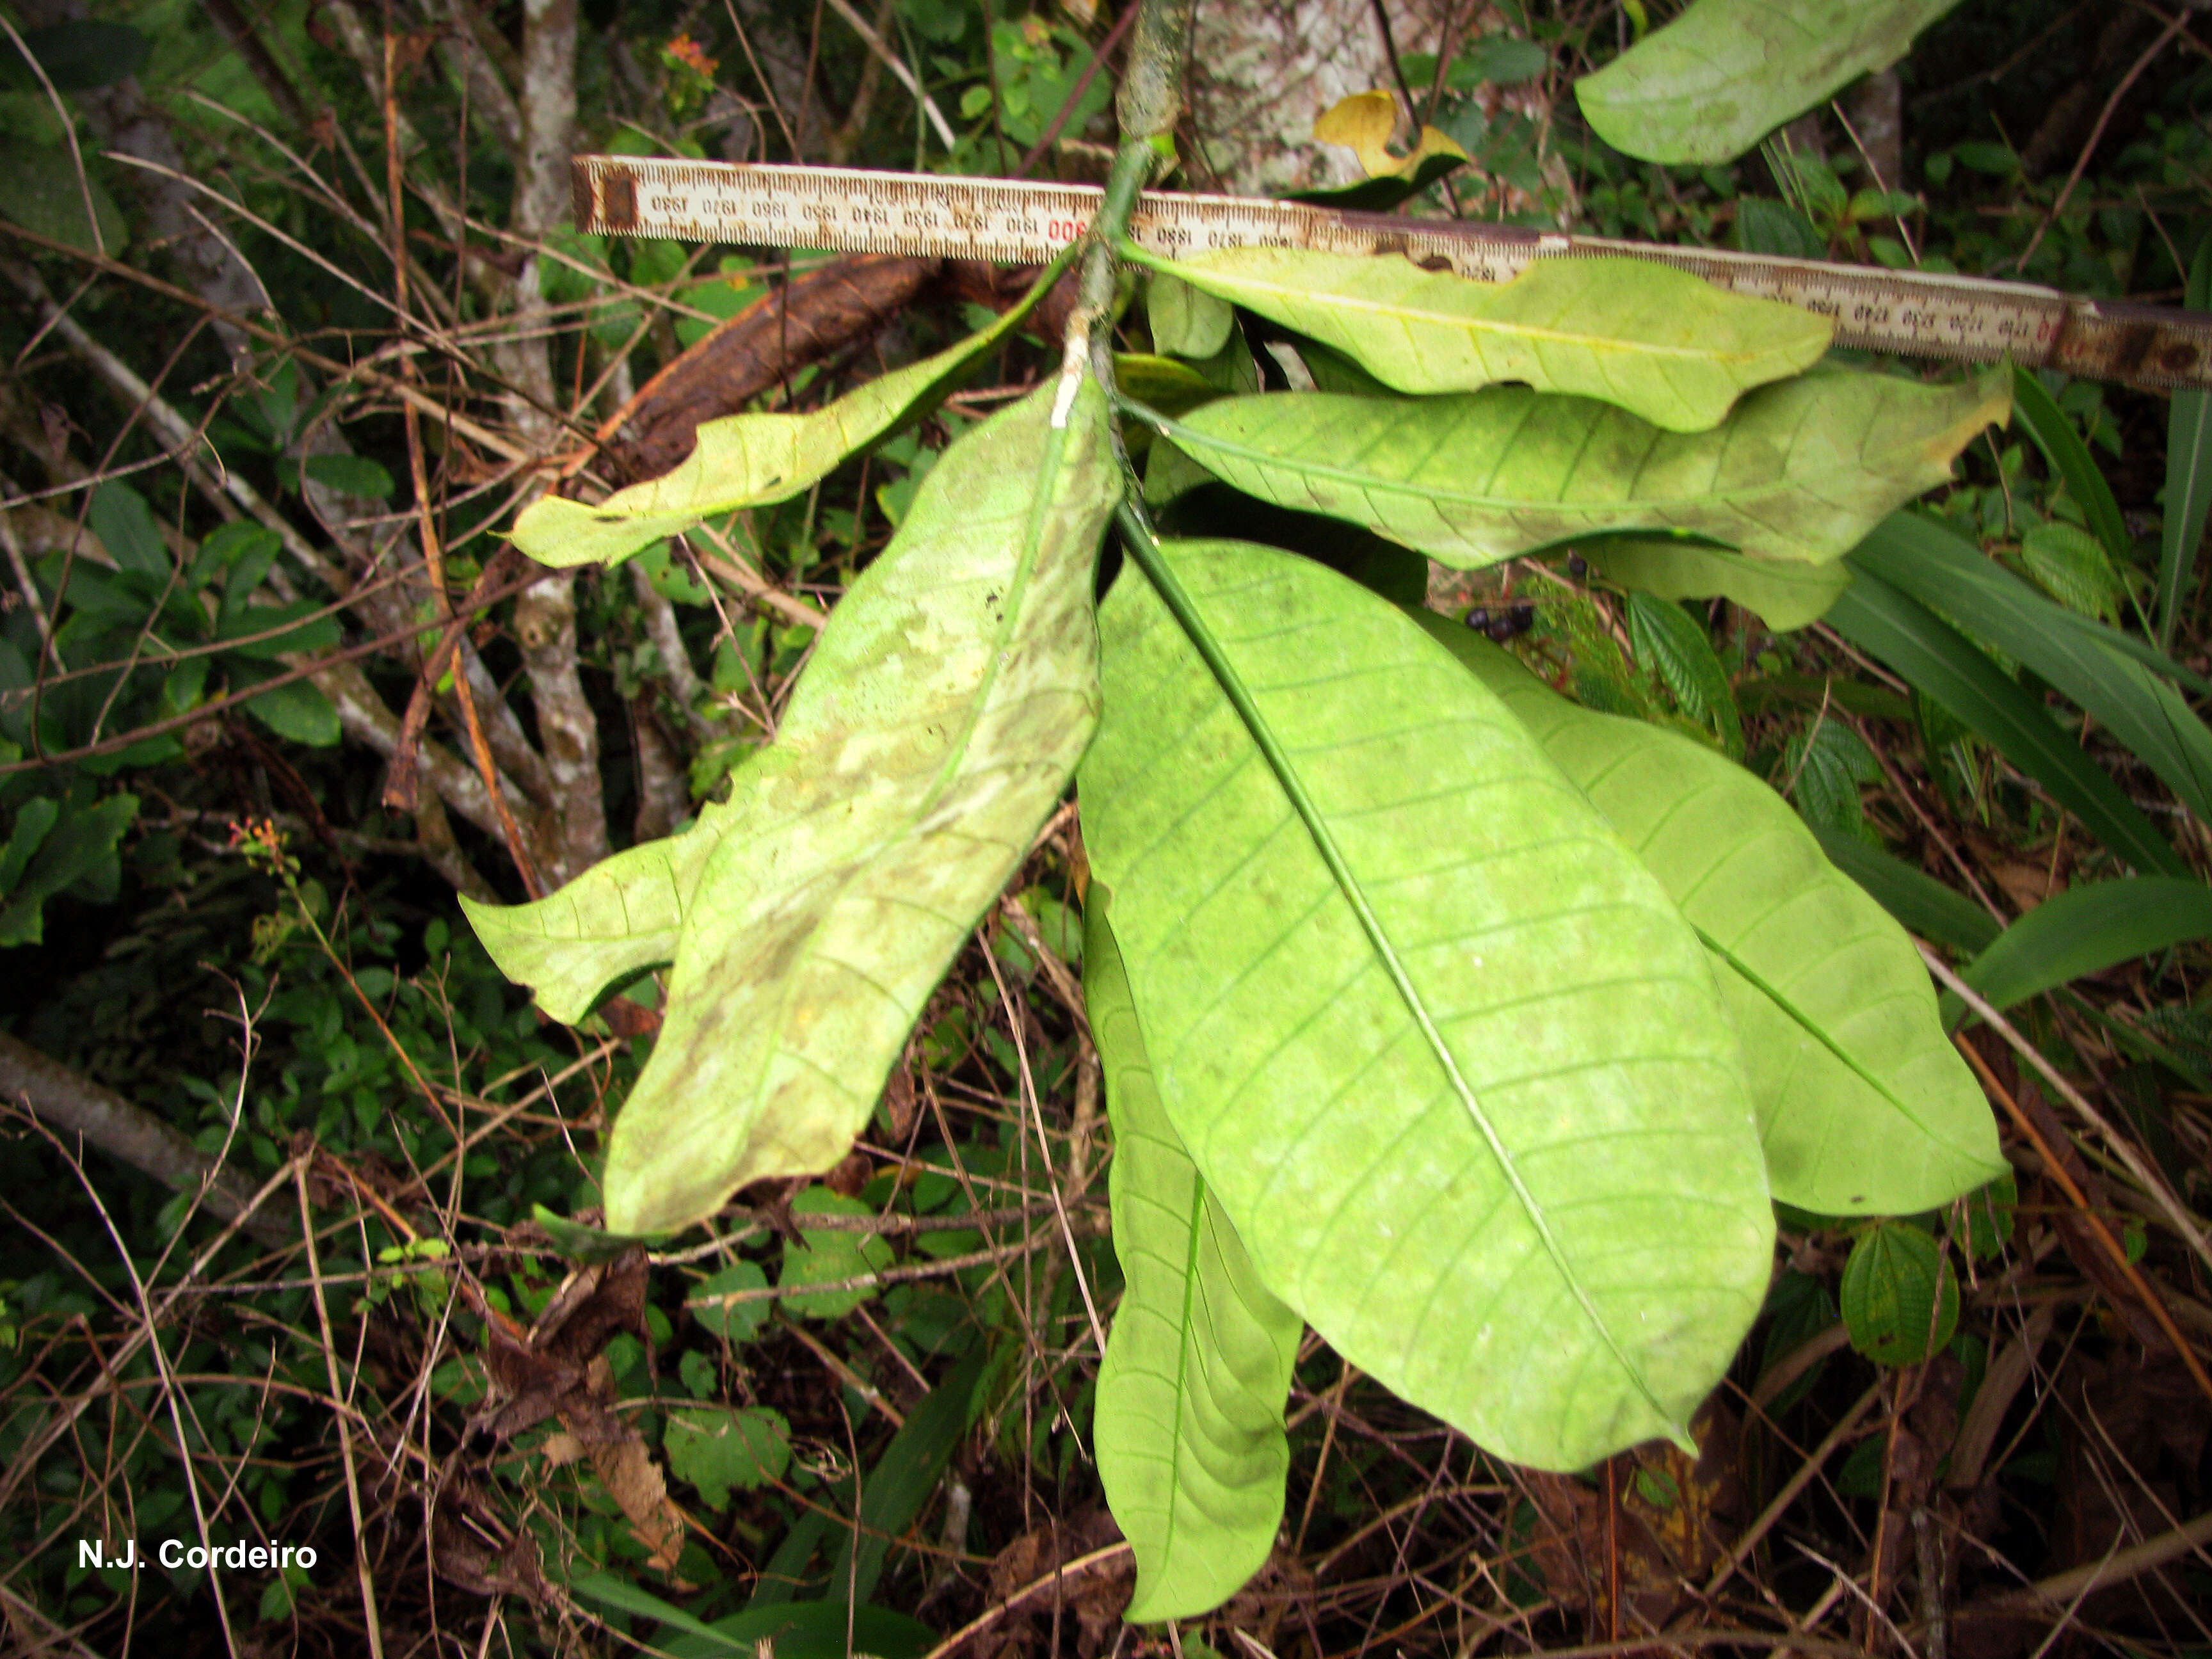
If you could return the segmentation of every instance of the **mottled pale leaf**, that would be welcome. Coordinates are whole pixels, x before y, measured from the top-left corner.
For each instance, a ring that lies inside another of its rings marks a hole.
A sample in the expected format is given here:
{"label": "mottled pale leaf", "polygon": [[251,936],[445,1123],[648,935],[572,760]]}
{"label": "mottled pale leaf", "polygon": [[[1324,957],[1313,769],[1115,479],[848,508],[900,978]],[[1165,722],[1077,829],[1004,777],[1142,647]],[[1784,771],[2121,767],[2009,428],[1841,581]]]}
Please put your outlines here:
{"label": "mottled pale leaf", "polygon": [[1160,1100],[1107,913],[1104,884],[1093,881],[1085,915],[1085,1004],[1101,1060],[1115,1149],[1109,1172],[1114,1243],[1126,1282],[1098,1376],[1093,1435],[1101,1480],[1115,1519],[1136,1553],[1139,1582],[1125,1616],[1137,1621],[1196,1617],[1226,1601],[1266,1560],[1282,1519],[1289,1455],[1283,1413],[1304,1324],[1261,1281],[1231,1224],[1193,1164]]}
{"label": "mottled pale leaf", "polygon": [[1846,370],[1823,370],[1749,395],[1713,433],[1672,434],[1603,403],[1503,386],[1469,395],[1401,401],[1297,392],[1225,398],[1160,426],[1192,458],[1248,495],[1364,525],[1454,567],[1470,569],[1598,532],[1678,532],[1705,537],[1756,557],[1821,564],[1839,558],[1893,509],[1948,478],[1951,458],[2008,407],[2004,371],[1947,388]]}
{"label": "mottled pale leaf", "polygon": [[1107,714],[1079,777],[1087,851],[1113,894],[1113,921],[1163,1103],[1265,1282],[1356,1365],[1510,1460],[1570,1469],[1657,1434],[1680,1437],[1757,1310],[1767,1279],[1771,1220],[1756,1131],[1733,1036],[1699,945],[1657,884],[1486,688],[1396,607],[1308,560],[1243,543],[1170,543],[1160,555],[1202,655],[1140,569],[1127,568],[1100,611]]}
{"label": "mottled pale leaf", "polygon": [[1592,129],[1613,148],[1640,159],[1672,165],[1724,163],[1750,149],[1767,133],[1825,100],[1849,82],[1894,63],[1906,53],[1916,33],[1955,5],[1958,0],[1698,0],[1681,15],[1575,86],[1578,102]]}
{"label": "mottled pale leaf", "polygon": [[934,404],[947,389],[1019,325],[1048,281],[988,327],[942,352],[870,381],[820,409],[801,413],[746,413],[701,423],[690,454],[667,474],[617,491],[596,506],[549,495],[520,514],[512,535],[517,545],[538,562],[557,567],[617,562],[711,514],[785,500],[805,490],[845,460]]}
{"label": "mottled pale leaf", "polygon": [[1719,549],[1652,539],[1609,538],[1590,539],[1577,549],[1593,568],[1624,587],[1667,599],[1724,598],[1755,613],[1771,630],[1786,631],[1806,626],[1821,616],[1850,582],[1850,569],[1839,562],[1810,565],[1793,561],[1763,559]]}
{"label": "mottled pale leaf", "polygon": [[1691,740],[1643,722],[1598,714],[1557,696],[1492,643],[1425,612],[1419,619],[1493,690],[1638,854],[1705,938],[1740,1037],[1763,1135],[1768,1178],[1777,1199],[1824,1215],[1909,1213],[1933,1207],[1988,1181],[2002,1170],[1994,1121],[1980,1089],[1945,1035],[1928,974],[1910,939],[1871,897],[1833,866],[1790,805],[1749,771]]}
{"label": "mottled pale leaf", "polygon": [[1741,392],[1808,368],[1828,347],[1832,320],[1785,304],[1733,295],[1688,273],[1646,261],[1618,257],[1545,258],[1501,285],[1423,269],[1406,260],[1255,246],[1216,250],[1173,263],[1129,248],[1128,256],[1344,352],[1385,383],[1406,393],[1468,392],[1500,381],[1523,381],[1540,391],[1580,394],[1620,405],[1667,429],[1696,431],[1717,425]]}
{"label": "mottled pale leaf", "polygon": [[1049,385],[963,437],[930,471],[892,544],[855,582],[831,615],[773,745],[734,775],[732,796],[678,930],[664,1030],[613,1127],[605,1182],[608,1226],[622,1233],[666,1230],[709,1213],[730,1190],[756,1177],[812,1172],[835,1164],[867,1116],[915,1015],[978,915],[998,893],[1059,797],[1095,722],[1097,698],[1091,588],[1097,547],[1120,484],[1107,443],[1103,395],[1087,380],[1079,383],[1063,428],[1049,423],[1055,387]]}

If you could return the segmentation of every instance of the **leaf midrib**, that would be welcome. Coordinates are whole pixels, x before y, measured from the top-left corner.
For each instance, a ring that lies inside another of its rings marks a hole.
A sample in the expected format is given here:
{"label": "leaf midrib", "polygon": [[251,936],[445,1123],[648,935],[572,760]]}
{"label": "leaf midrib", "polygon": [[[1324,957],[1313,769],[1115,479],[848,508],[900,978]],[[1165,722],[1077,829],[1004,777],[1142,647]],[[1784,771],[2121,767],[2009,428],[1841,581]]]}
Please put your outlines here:
{"label": "leaf midrib", "polygon": [[1135,560],[1210,671],[1276,777],[1431,1054],[1485,1143],[1558,1273],[1620,1368],[1661,1420],[1681,1428],[1599,1311],[1553,1233],[1547,1214],[1465,1077],[1355,875],[1269,723],[1149,529],[1125,502],[1121,515]]}

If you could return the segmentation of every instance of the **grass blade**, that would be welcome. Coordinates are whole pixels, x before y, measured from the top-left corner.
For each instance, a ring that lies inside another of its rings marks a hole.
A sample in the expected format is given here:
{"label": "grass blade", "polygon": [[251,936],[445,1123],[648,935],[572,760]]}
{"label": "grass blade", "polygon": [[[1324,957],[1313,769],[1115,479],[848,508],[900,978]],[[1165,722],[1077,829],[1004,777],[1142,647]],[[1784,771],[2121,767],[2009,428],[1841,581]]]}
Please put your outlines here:
{"label": "grass blade", "polygon": [[[2171,645],[2179,612],[2187,598],[2212,499],[2212,392],[2191,388],[2174,393],[2169,413],[2164,525],[2156,604],[2157,644],[2163,649]],[[2212,310],[2212,236],[2201,241],[2187,276],[2185,306],[2194,311]]]}

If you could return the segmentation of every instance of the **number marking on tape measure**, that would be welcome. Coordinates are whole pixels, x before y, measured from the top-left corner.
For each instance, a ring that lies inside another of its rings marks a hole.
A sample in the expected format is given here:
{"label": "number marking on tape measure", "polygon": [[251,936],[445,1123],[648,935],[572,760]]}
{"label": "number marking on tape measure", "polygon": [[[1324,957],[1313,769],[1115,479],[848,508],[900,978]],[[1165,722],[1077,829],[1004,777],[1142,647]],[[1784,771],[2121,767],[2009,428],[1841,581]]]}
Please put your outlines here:
{"label": "number marking on tape measure", "polygon": [[[1741,294],[1783,301],[1834,318],[1837,344],[1917,356],[1990,362],[2003,357],[2080,376],[2167,388],[2212,388],[2212,314],[2077,297],[2034,285],[1530,230],[1494,225],[1345,211],[1257,198],[1146,191],[1132,217],[1131,236],[1147,249],[1172,258],[1230,246],[1269,246],[1363,255],[1402,255],[1425,265],[1492,283],[1510,280],[1539,258],[1620,254],[1673,264]],[[1086,232],[1103,192],[1095,186],[808,167],[586,155],[573,161],[576,224],[587,231],[765,247],[801,247],[1042,264]]]}

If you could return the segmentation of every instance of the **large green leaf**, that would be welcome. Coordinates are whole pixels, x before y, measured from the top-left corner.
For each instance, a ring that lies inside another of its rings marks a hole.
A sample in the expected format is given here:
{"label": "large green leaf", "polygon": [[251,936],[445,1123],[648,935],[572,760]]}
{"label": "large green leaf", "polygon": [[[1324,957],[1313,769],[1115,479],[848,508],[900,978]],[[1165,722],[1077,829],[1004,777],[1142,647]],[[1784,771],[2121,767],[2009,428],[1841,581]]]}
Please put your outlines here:
{"label": "large green leaf", "polygon": [[1508,1459],[1565,1470],[1658,1434],[1678,1437],[1754,1316],[1767,1280],[1771,1218],[1757,1136],[1734,1038],[1697,939],[1655,881],[1488,691],[1396,607],[1308,560],[1243,543],[1137,544],[1146,570],[1127,570],[1100,611],[1107,714],[1079,780],[1091,865],[1113,891],[1113,921],[1163,1103],[1265,1282],[1355,1364]]}
{"label": "large green leaf", "polygon": [[786,500],[810,488],[847,459],[934,405],[945,392],[1019,325],[1061,268],[1057,261],[1025,299],[983,330],[945,350],[878,378],[819,409],[802,413],[747,413],[703,422],[689,457],[659,477],[620,489],[596,506],[552,495],[542,496],[519,516],[512,537],[523,551],[540,563],[559,567],[618,562],[711,514]]}
{"label": "large green leaf", "polygon": [[[2181,607],[2187,599],[2196,559],[2212,506],[2212,393],[2198,388],[2176,392],[2170,405],[2163,530],[2156,603],[2157,640],[2161,648],[2170,645]],[[2185,303],[2192,310],[2212,310],[2212,236],[2200,241],[2187,277]]]}
{"label": "large green leaf", "polygon": [[1607,404],[1511,387],[1414,401],[1295,393],[1225,398],[1160,426],[1182,450],[1248,495],[1363,524],[1458,568],[1472,568],[1597,532],[1679,532],[1705,537],[1759,557],[1819,563],[1838,558],[1893,509],[1948,478],[1951,459],[1989,422],[2003,419],[2008,398],[2002,370],[1947,388],[1850,370],[1824,370],[1748,395],[1715,432],[1671,434]]}
{"label": "large green leaf", "polygon": [[1503,285],[1425,270],[1406,260],[1257,246],[1218,249],[1172,263],[1131,247],[1127,256],[1344,352],[1389,386],[1409,393],[1466,392],[1505,380],[1606,400],[1669,430],[1701,431],[1717,424],[1741,392],[1806,370],[1824,354],[1833,330],[1831,319],[1783,303],[1735,295],[1692,275],[1650,262],[1619,257],[1544,258]]}
{"label": "large green leaf", "polygon": [[1905,55],[1914,34],[1954,6],[1958,0],[1697,0],[1677,21],[1650,35],[1597,73],[1576,82],[1577,98],[1591,128],[1613,148],[1643,160],[1674,165],[1725,163],[1751,149],[1765,136],[1863,75],[1881,70]]}
{"label": "large green leaf", "polygon": [[2051,602],[1945,526],[1915,514],[1899,513],[1879,526],[1850,556],[1849,565],[1871,573],[2018,660],[2089,713],[2156,773],[2198,819],[2212,824],[2212,733],[2179,692],[2120,647],[2126,636],[2095,619]]}
{"label": "large green leaf", "polygon": [[[2055,895],[2008,926],[1960,975],[1965,982],[1999,1011],[2056,987],[2192,939],[2212,937],[2212,888],[2195,881],[2147,877],[2095,883]],[[1954,1017],[1964,1009],[1954,997],[1946,997],[1947,1011]]]}
{"label": "large green leaf", "polygon": [[1740,1039],[1762,1133],[1769,1182],[1777,1199],[1824,1215],[1911,1213],[1940,1205],[2002,1172],[1994,1121],[1982,1091],[1945,1035],[1929,976],[1911,941],[1872,897],[1832,865],[1790,804],[1748,771],[1690,739],[1643,722],[1596,713],[1556,695],[1492,642],[1430,613],[1421,622],[1484,681],[1634,850],[1705,939]]}
{"label": "large green leaf", "polygon": [[1839,562],[1810,565],[1793,561],[1763,559],[1719,549],[1653,539],[1607,538],[1589,539],[1577,549],[1593,568],[1624,587],[1671,600],[1723,597],[1753,611],[1778,633],[1801,628],[1820,617],[1850,581],[1850,571]]}
{"label": "large green leaf", "polygon": [[746,1180],[826,1169],[848,1148],[924,1000],[1060,795],[1094,725],[1097,703],[1091,588],[1097,543],[1119,492],[1102,392],[1085,379],[1056,426],[1051,384],[963,436],[930,472],[890,548],[853,584],[824,630],[774,744],[734,775],[732,797],[678,929],[665,1020],[651,1059],[615,1121],[605,1178],[607,1226],[624,1234],[665,1230],[698,1219]]}
{"label": "large green leaf", "polygon": [[1160,1100],[1107,912],[1104,884],[1093,881],[1085,914],[1085,999],[1103,1072],[1115,1151],[1109,1172],[1115,1246],[1126,1282],[1098,1376],[1093,1431],[1100,1477],[1115,1516],[1136,1553],[1139,1582],[1125,1616],[1138,1622],[1200,1616],[1228,1600],[1266,1560],[1282,1519],[1290,1451],[1282,1417],[1304,1323],[1261,1283],[1231,1224],[1190,1159]]}
{"label": "large green leaf", "polygon": [[1829,621],[1844,637],[1875,656],[1987,740],[2081,819],[2093,836],[2139,871],[2187,878],[2190,870],[2144,814],[2036,700],[1970,641],[1917,600],[1863,568],[1829,612]]}

